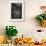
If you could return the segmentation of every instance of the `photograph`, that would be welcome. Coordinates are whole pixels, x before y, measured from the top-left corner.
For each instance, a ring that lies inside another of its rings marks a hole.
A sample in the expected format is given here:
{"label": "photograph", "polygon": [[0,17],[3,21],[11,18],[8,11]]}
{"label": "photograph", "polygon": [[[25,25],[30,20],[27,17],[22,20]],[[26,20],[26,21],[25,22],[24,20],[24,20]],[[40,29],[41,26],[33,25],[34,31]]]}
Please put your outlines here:
{"label": "photograph", "polygon": [[16,1],[10,3],[11,12],[10,17],[11,21],[23,21],[24,19],[24,2],[20,1],[14,2]]}
{"label": "photograph", "polygon": [[22,3],[11,3],[11,19],[22,19]]}

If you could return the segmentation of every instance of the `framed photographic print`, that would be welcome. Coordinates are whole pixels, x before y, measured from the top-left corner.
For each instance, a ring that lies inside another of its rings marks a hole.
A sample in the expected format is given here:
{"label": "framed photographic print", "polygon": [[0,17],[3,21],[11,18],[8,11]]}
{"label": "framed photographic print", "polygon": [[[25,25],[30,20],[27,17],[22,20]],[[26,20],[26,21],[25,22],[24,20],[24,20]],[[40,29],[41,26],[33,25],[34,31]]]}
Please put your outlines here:
{"label": "framed photographic print", "polygon": [[10,1],[10,20],[13,21],[23,21],[24,19],[24,2],[22,1]]}

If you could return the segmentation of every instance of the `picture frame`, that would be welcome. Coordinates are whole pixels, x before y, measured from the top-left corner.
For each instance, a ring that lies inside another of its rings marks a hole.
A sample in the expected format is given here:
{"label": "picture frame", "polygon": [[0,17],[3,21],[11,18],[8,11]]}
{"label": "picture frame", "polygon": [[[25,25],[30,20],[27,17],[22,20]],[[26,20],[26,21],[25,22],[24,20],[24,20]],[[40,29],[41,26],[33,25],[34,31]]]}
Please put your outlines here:
{"label": "picture frame", "polygon": [[10,21],[24,21],[24,2],[22,1],[10,1]]}

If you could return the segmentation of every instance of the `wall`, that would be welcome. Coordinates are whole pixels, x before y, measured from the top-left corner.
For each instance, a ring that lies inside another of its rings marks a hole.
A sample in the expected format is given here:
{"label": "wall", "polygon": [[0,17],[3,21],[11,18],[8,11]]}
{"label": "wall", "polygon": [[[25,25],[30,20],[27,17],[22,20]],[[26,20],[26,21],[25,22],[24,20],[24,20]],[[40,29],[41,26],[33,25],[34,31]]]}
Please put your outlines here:
{"label": "wall", "polygon": [[[15,25],[17,27],[18,31],[19,31],[18,36],[21,36],[23,34],[25,36],[31,36],[31,32],[35,32],[37,28],[38,29],[42,29],[42,28],[43,27],[39,27],[38,23],[36,21],[35,17],[36,15],[41,13],[40,8],[38,8],[42,5],[46,5],[46,0],[23,0],[25,3],[25,20],[22,22],[12,22],[9,20],[10,12],[9,4],[9,0],[0,0],[0,33],[1,35],[4,31],[5,26],[8,25]],[[44,27],[43,29],[45,30],[46,30]],[[1,32],[2,32],[2,33],[1,34]]]}

